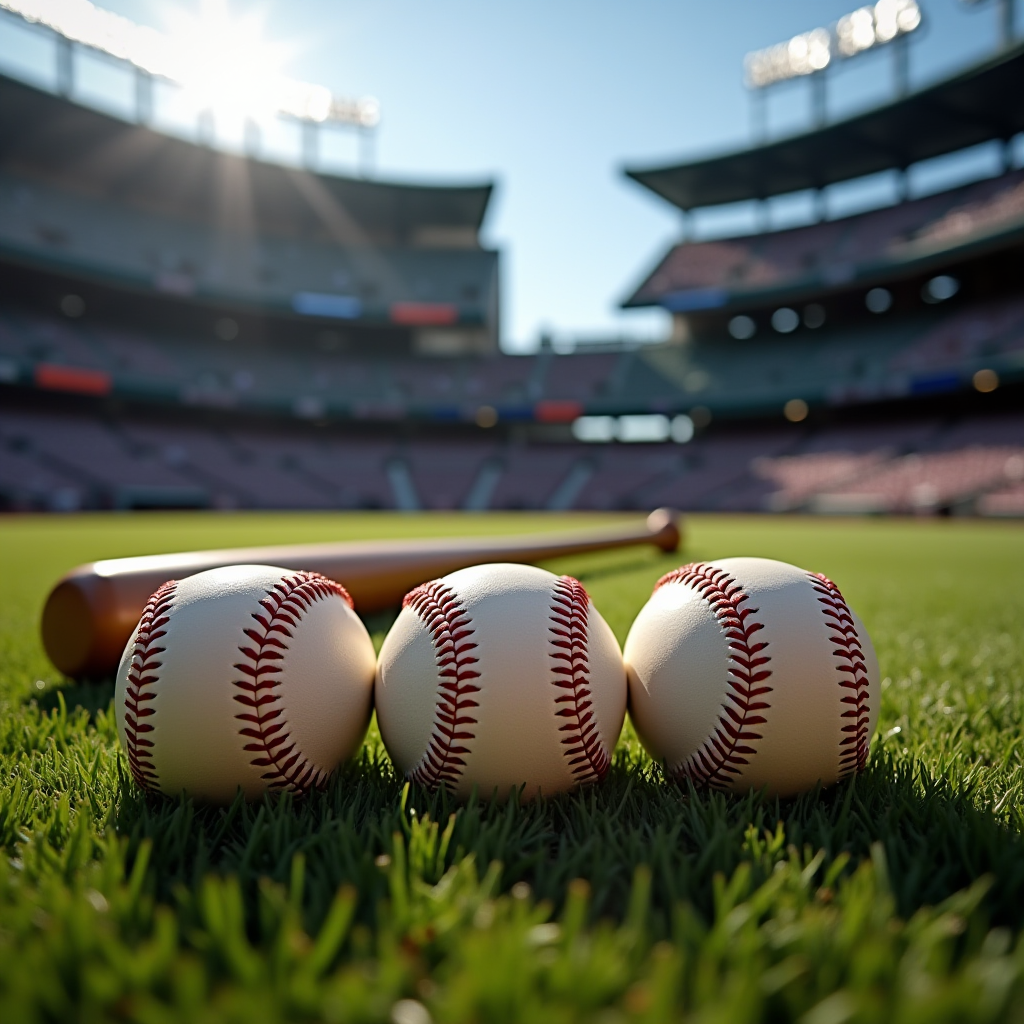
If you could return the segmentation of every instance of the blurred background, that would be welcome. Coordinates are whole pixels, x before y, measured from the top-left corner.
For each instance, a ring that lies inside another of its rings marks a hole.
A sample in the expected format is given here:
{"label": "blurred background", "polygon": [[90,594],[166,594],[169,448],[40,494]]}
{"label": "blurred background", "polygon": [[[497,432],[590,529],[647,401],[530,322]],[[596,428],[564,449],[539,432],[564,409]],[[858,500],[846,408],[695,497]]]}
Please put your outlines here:
{"label": "blurred background", "polygon": [[1024,16],[1013,0],[885,0],[859,8],[829,0],[524,4],[290,3],[0,0],[0,507],[11,511],[157,508],[640,509],[669,504],[688,510],[1024,516]]}

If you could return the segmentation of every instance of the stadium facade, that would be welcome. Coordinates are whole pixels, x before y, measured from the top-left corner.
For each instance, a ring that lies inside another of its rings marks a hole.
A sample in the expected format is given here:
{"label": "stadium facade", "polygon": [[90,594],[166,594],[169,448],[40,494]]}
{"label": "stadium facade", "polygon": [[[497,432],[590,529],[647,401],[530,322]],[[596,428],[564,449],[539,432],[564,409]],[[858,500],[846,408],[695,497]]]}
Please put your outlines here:
{"label": "stadium facade", "polygon": [[[11,78],[0,77],[0,497],[6,509],[202,507],[638,509],[666,503],[697,509],[1024,513],[1024,175],[1009,164],[994,178],[863,214],[782,231],[674,245],[624,305],[658,305],[673,313],[673,336],[665,344],[511,357],[499,348],[500,257],[479,242],[492,184],[450,187],[386,183],[314,172],[213,150],[98,112]],[[628,174],[683,211],[827,186],[993,140],[1008,141],[1023,129],[1024,50],[1018,46],[950,80],[848,121],[723,157]]]}

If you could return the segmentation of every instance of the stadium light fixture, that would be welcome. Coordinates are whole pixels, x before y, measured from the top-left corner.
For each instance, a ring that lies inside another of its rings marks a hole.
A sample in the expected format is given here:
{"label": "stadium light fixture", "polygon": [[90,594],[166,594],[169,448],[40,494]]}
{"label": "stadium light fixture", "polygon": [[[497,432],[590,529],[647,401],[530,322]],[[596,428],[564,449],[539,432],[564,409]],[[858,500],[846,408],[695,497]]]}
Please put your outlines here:
{"label": "stadium light fixture", "polygon": [[658,413],[622,415],[618,417],[606,415],[582,415],[574,420],[571,428],[573,436],[576,440],[587,443],[609,443],[616,440],[622,443],[662,443],[671,440],[682,445],[690,441],[694,434],[695,426],[693,418],[684,414],[677,415],[670,420],[668,416]]}
{"label": "stadium light fixture", "polygon": [[587,443],[608,443],[615,439],[617,425],[616,418],[612,416],[585,415],[577,418],[573,423],[571,428],[574,438],[579,441]]}
{"label": "stadium light fixture", "polygon": [[922,22],[922,11],[916,0],[879,0],[873,5],[862,7],[842,17],[831,28],[819,28],[795,36],[788,41],[748,54],[744,61],[746,84],[753,89],[761,89],[780,82],[822,71],[836,60],[847,59],[894,40],[919,28]]}
{"label": "stadium light fixture", "polygon": [[800,323],[800,316],[794,309],[787,307],[781,307],[772,314],[771,321],[773,327],[777,332],[785,334],[791,333],[796,330]]}
{"label": "stadium light fixture", "polygon": [[757,327],[755,322],[751,317],[744,315],[739,315],[730,319],[728,323],[728,331],[731,336],[738,340],[747,340],[751,338],[755,335]]}
{"label": "stadium light fixture", "polygon": [[689,416],[685,414],[678,414],[671,420],[670,431],[672,441],[678,444],[683,444],[687,443],[693,439],[695,431],[695,425],[693,419]]}
{"label": "stadium light fixture", "polygon": [[889,289],[882,287],[876,287],[869,290],[865,296],[865,305],[870,312],[877,314],[881,314],[887,312],[891,307],[893,303],[893,295]]}
{"label": "stadium light fixture", "polygon": [[[195,36],[174,37],[98,7],[87,0],[0,0],[0,9],[22,17],[25,21],[44,26],[71,42],[129,63],[142,72],[194,90],[200,86],[210,92],[224,87],[225,77],[237,70],[236,62],[226,60],[223,48],[203,46],[197,48]],[[276,74],[260,75],[251,68],[245,82],[236,82],[229,88],[239,96],[258,81],[260,98],[272,113],[311,123],[335,122],[368,129],[376,127],[380,120],[380,105],[373,96],[356,99],[333,96],[326,87]],[[197,49],[204,56],[202,62],[197,62]],[[209,96],[215,106],[218,97]]]}
{"label": "stadium light fixture", "polygon": [[783,415],[789,422],[796,423],[803,421],[808,417],[809,409],[807,402],[800,398],[794,398],[787,401],[783,408]]}
{"label": "stadium light fixture", "polygon": [[987,368],[977,370],[972,378],[972,382],[975,389],[982,393],[990,393],[996,390],[999,386],[1000,381],[998,375],[994,370]]}
{"label": "stadium light fixture", "polygon": [[952,298],[958,291],[960,286],[959,281],[951,275],[939,275],[930,279],[922,290],[922,296],[925,302],[936,304]]}

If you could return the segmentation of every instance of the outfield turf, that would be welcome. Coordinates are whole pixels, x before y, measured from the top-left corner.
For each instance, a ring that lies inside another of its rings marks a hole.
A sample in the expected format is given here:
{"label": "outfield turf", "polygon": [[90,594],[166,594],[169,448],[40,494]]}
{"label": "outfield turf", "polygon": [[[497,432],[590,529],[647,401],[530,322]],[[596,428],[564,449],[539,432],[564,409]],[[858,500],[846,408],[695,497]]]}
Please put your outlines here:
{"label": "outfield turf", "polygon": [[[302,801],[284,797],[218,811],[164,798],[140,798],[116,745],[111,684],[73,685],[50,668],[38,642],[38,613],[57,574],[81,561],[123,554],[252,543],[542,529],[607,522],[596,516],[154,515],[5,518],[0,525],[0,1021],[354,1021],[435,1022],[706,1021],[982,1021],[1024,1018],[1024,781],[1021,728],[1024,711],[1024,528],[1016,524],[693,517],[680,555],[633,549],[558,560],[547,567],[579,576],[621,641],[658,576],[681,562],[747,553],[784,559],[833,577],[872,633],[882,670],[882,710],[867,773],[830,791],[784,802],[688,793],[666,783],[626,726],[608,782],[601,787],[541,803],[455,806],[444,797],[406,790],[391,770],[374,728],[358,762],[342,771],[327,792]],[[378,645],[391,619],[384,614],[368,622]]]}

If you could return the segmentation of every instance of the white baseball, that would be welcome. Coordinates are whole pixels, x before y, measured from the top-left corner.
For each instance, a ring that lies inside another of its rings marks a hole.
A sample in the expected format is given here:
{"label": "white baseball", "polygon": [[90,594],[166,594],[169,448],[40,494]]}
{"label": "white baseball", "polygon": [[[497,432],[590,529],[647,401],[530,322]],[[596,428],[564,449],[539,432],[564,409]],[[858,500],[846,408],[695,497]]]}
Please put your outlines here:
{"label": "white baseball", "polygon": [[383,741],[398,770],[408,778],[433,790],[442,784],[463,799],[476,787],[481,797],[502,796],[525,784],[524,796],[549,795],[604,778],[624,720],[627,684],[618,642],[578,581],[526,565],[488,564],[461,570],[410,591],[380,651],[375,688],[377,718]]}
{"label": "white baseball", "polygon": [[142,788],[174,795],[184,792],[211,803],[230,803],[239,788],[250,799],[268,790],[306,791],[323,784],[337,765],[357,750],[370,720],[375,657],[372,642],[342,586],[317,574],[249,564],[215,569],[164,584],[150,599],[122,657],[116,679],[115,704],[118,733],[133,775]]}
{"label": "white baseball", "polygon": [[696,786],[739,791],[764,788],[772,795],[787,796],[841,780],[864,767],[878,715],[880,692],[878,662],[866,630],[830,580],[780,561],[742,557],[684,566],[662,578],[631,628],[624,647],[632,721],[644,745],[672,776],[691,779]]}

